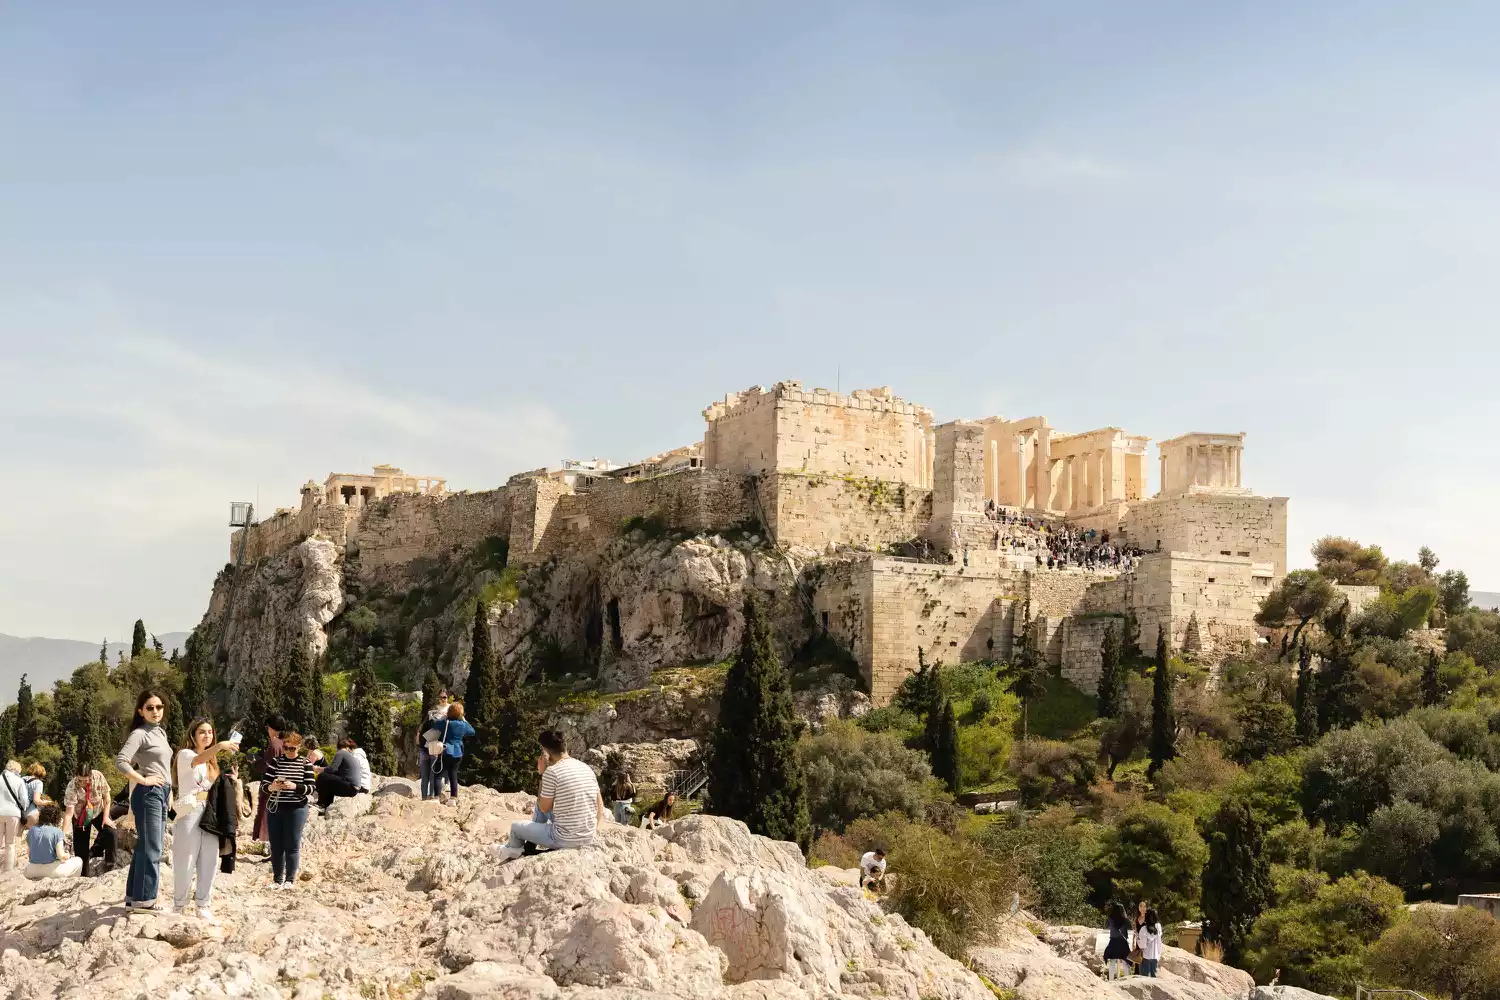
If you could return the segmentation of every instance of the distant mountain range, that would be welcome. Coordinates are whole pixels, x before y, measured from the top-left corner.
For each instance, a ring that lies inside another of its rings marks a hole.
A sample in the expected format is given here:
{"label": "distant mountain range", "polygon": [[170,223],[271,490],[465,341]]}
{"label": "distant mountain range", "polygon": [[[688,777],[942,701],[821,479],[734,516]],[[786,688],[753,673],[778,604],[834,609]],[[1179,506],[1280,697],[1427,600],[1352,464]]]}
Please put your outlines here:
{"label": "distant mountain range", "polygon": [[1470,595],[1471,601],[1475,606],[1485,609],[1491,609],[1500,608],[1500,593],[1472,591]]}
{"label": "distant mountain range", "polygon": [[[98,659],[100,645],[96,642],[38,637],[24,638],[0,634],[0,706],[13,702],[22,675],[26,674],[34,692],[50,690],[56,681],[69,678],[77,667]],[[171,632],[157,635],[168,656],[174,647],[183,647],[189,632]],[[111,667],[115,664],[121,651],[129,652],[130,642],[112,642],[107,645],[107,657]]]}

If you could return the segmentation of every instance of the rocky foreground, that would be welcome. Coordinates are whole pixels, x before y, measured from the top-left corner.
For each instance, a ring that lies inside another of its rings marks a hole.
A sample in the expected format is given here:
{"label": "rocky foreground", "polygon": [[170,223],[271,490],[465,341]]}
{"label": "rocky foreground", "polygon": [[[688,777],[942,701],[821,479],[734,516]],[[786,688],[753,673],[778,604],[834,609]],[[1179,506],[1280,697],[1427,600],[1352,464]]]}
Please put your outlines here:
{"label": "rocky foreground", "polygon": [[205,997],[469,1000],[632,1000],[656,997],[791,1000],[828,997],[892,997],[907,1000],[990,1000],[997,992],[1027,1000],[1099,996],[1143,1000],[1239,1000],[1254,988],[1247,975],[1176,952],[1168,956],[1161,979],[1105,984],[1093,956],[1093,930],[1045,927],[1020,917],[1000,927],[967,968],[936,949],[923,933],[881,909],[851,884],[854,873],[806,868],[797,847],[750,835],[741,823],[714,817],[690,816],[653,833],[607,824],[594,848],[495,863],[487,847],[505,837],[510,821],[529,816],[530,797],[468,788],[456,808],[418,801],[412,782],[386,778],[374,795],[338,801],[325,819],[310,818],[303,848],[303,876],[294,892],[273,891],[267,865],[245,862],[215,884],[217,926],[165,912],[129,914],[122,906],[124,871],[98,879],[32,883],[14,874],[0,884],[0,998],[88,997],[92,1000]]}

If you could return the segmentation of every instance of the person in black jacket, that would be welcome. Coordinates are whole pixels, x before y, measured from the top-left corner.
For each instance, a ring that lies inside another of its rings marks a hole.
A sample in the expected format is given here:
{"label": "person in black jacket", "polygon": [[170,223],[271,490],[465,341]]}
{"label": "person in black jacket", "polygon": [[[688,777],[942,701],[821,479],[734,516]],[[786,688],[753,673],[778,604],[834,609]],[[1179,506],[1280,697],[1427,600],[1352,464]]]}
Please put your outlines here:
{"label": "person in black jacket", "polygon": [[315,768],[319,816],[324,813],[335,797],[352,797],[360,793],[361,789],[358,782],[359,766],[353,752],[358,745],[352,738],[346,738],[340,742],[340,748],[327,767]]}
{"label": "person in black jacket", "polygon": [[300,860],[300,844],[308,813],[309,799],[315,789],[315,779],[311,762],[301,756],[302,737],[294,731],[281,734],[282,754],[267,763],[263,787],[267,790],[262,797],[267,803],[267,822],[274,884],[281,889],[291,889],[295,882]]}

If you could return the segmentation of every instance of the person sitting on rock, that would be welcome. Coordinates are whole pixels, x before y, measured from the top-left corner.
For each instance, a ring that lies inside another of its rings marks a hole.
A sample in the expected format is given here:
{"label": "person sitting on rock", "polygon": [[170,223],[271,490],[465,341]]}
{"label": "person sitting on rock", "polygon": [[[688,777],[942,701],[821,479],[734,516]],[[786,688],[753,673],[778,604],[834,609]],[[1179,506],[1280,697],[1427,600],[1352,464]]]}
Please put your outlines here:
{"label": "person sitting on rock", "polygon": [[541,734],[542,759],[538,762],[542,772],[536,807],[539,814],[550,814],[551,822],[516,822],[512,824],[508,843],[495,852],[502,863],[522,857],[527,843],[550,849],[572,849],[590,846],[605,810],[597,779],[592,768],[568,754],[564,738],[559,731],[547,730]]}
{"label": "person sitting on rock", "polygon": [[61,828],[62,810],[57,804],[49,802],[40,807],[37,823],[28,830],[26,838],[30,860],[23,873],[27,879],[66,878],[79,875],[83,866],[83,860],[76,856],[69,856],[64,844],[64,836]]}
{"label": "person sitting on rock", "polygon": [[860,888],[882,888],[886,869],[885,851],[880,846],[866,853],[860,858]]}
{"label": "person sitting on rock", "polygon": [[360,784],[360,765],[354,754],[357,744],[352,738],[346,738],[340,742],[340,747],[329,766],[315,768],[319,816],[323,815],[335,797],[352,797],[367,789]]}
{"label": "person sitting on rock", "polygon": [[629,825],[630,819],[630,814],[633,810],[633,803],[636,793],[636,788],[629,773],[622,770],[617,777],[612,790],[612,811],[614,820],[621,825]]}
{"label": "person sitting on rock", "polygon": [[648,809],[641,825],[643,829],[652,830],[661,826],[671,820],[672,813],[676,800],[676,793],[668,791],[655,805]]}

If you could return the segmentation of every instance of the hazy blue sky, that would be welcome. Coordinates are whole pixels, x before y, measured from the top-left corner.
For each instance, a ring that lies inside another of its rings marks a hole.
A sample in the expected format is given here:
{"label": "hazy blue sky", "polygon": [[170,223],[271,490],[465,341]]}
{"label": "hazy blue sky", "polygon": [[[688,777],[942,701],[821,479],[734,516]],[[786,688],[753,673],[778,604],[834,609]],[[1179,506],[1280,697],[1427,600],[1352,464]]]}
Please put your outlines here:
{"label": "hazy blue sky", "polygon": [[699,438],[702,406],[729,390],[790,377],[833,388],[886,384],[947,418],[1044,414],[1065,431],[1114,424],[1159,440],[1190,430],[1247,431],[1246,485],[1290,498],[1292,562],[1322,533],[1347,533],[1409,559],[1424,542],[1483,589],[1500,590],[1495,320],[1500,256],[1500,80],[1494,58],[1500,11],[1494,4],[908,3],[419,4],[10,4],[0,22],[0,632],[123,637],[138,615],[155,631],[191,628],[226,557],[228,500],[291,505],[301,481],[387,461],[473,489],[562,456],[632,459]]}

